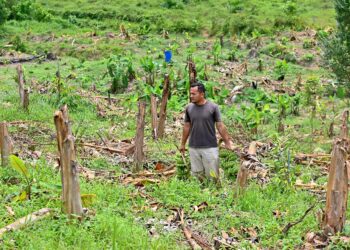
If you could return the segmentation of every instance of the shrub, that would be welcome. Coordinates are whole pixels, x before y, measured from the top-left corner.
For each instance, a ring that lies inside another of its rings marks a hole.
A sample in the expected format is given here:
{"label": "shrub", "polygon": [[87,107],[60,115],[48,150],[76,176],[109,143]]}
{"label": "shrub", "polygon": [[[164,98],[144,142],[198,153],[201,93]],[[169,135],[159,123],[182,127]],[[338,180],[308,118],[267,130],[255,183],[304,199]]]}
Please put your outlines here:
{"label": "shrub", "polygon": [[297,58],[294,52],[287,52],[284,56],[284,58],[283,58],[286,62],[295,63],[297,62]]}
{"label": "shrub", "polygon": [[4,24],[6,21],[10,13],[10,11],[7,6],[6,1],[7,0],[0,0],[0,25]]}
{"label": "shrub", "polygon": [[301,18],[298,15],[298,11],[299,13],[298,7],[295,1],[286,1],[286,3],[282,6],[282,10],[284,14],[276,18],[274,22],[274,26],[278,28],[287,28],[302,29],[305,25]]}
{"label": "shrub", "polygon": [[220,64],[219,61],[219,56],[221,55],[221,51],[222,49],[220,43],[221,42],[217,40],[214,44],[212,49],[212,53],[214,58],[214,65],[218,65]]}
{"label": "shrub", "polygon": [[287,50],[287,47],[278,43],[270,43],[261,50],[262,53],[270,56],[277,57],[283,59],[286,54]]}
{"label": "shrub", "polygon": [[238,57],[239,57],[238,53],[238,49],[234,47],[235,48],[232,48],[229,52],[227,60],[228,58],[228,60],[233,62],[234,61],[238,61]]}
{"label": "shrub", "polygon": [[324,60],[329,67],[330,67],[337,77],[340,84],[346,84],[350,89],[350,76],[349,72],[350,64],[350,21],[349,17],[350,15],[350,2],[347,0],[335,0],[335,5],[337,25],[338,29],[334,35],[328,37],[321,35],[321,41],[323,46],[324,54]]}
{"label": "shrub", "polygon": [[23,52],[26,52],[27,48],[25,44],[21,39],[19,35],[16,35],[11,41],[11,44],[15,47],[13,48],[17,51]]}
{"label": "shrub", "polygon": [[151,31],[152,27],[151,22],[147,20],[143,20],[139,25],[137,33],[140,35],[145,35],[149,33]]}
{"label": "shrub", "polygon": [[226,7],[229,13],[236,13],[242,10],[243,10],[243,4],[242,2],[244,1],[238,0],[230,0],[226,5]]}
{"label": "shrub", "polygon": [[303,54],[302,61],[309,63],[312,63],[310,62],[314,61],[314,55],[310,53],[308,53],[304,55]]}
{"label": "shrub", "polygon": [[280,41],[282,45],[286,45],[289,41],[289,38],[287,37],[282,37]]}
{"label": "shrub", "polygon": [[201,29],[202,26],[201,25],[196,19],[190,20],[190,21],[186,19],[180,19],[175,21],[171,28],[172,28],[173,31],[181,33],[184,32],[189,32],[198,33]]}
{"label": "shrub", "polygon": [[28,20],[46,21],[51,20],[52,16],[48,11],[42,8],[39,4],[35,3],[35,1],[30,1],[27,0],[23,1],[19,1],[15,4],[12,5],[11,10],[9,17],[9,19],[22,20]]}
{"label": "shrub", "polygon": [[283,80],[289,69],[289,67],[288,63],[284,60],[278,60],[275,65],[274,69],[274,73],[276,77],[277,80]]}
{"label": "shrub", "polygon": [[244,32],[245,33],[248,35],[250,35],[254,32],[267,33],[265,32],[267,31],[263,30],[262,25],[257,17],[252,15],[245,15],[240,17],[239,17],[235,20],[232,23],[232,28],[234,32],[232,33],[236,33],[239,34]]}
{"label": "shrub", "polygon": [[301,29],[305,28],[305,24],[303,20],[298,17],[284,15],[284,16],[277,17],[274,22],[274,27],[279,28],[290,28],[298,30],[303,30]]}
{"label": "shrub", "polygon": [[184,6],[182,2],[178,0],[165,0],[162,5],[162,7],[170,9],[184,9]]}
{"label": "shrub", "polygon": [[309,49],[315,46],[316,45],[314,40],[310,39],[305,39],[303,42],[303,48],[305,49]]}
{"label": "shrub", "polygon": [[119,93],[125,89],[128,85],[129,79],[129,63],[127,59],[126,58],[122,58],[120,55],[116,56],[112,55],[109,59],[107,65],[107,67],[108,73],[112,80],[111,91],[113,93]]}
{"label": "shrub", "polygon": [[315,102],[315,95],[321,95],[323,91],[323,89],[321,85],[320,84],[320,80],[318,77],[314,76],[310,76],[306,81],[304,86],[305,88],[305,100],[307,105],[316,105]]}

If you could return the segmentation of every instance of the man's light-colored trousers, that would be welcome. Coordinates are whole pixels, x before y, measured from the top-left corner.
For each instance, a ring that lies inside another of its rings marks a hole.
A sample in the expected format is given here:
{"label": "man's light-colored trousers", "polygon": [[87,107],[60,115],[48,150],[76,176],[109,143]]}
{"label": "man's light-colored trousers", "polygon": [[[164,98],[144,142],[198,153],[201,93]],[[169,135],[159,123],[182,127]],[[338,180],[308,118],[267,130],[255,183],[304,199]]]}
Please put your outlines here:
{"label": "man's light-colored trousers", "polygon": [[189,149],[191,165],[191,171],[192,175],[197,177],[202,179],[205,175],[207,178],[211,178],[218,179],[219,177],[219,151],[218,147],[210,148],[194,148],[190,147]]}

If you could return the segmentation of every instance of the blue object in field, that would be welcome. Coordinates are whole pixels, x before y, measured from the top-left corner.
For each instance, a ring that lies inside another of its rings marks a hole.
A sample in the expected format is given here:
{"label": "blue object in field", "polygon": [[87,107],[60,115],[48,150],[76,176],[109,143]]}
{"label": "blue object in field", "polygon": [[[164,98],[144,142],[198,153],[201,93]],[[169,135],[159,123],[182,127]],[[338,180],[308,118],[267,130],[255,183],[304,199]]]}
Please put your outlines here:
{"label": "blue object in field", "polygon": [[165,62],[168,63],[172,62],[171,61],[172,56],[172,52],[169,50],[165,50],[167,51],[164,51],[165,58]]}

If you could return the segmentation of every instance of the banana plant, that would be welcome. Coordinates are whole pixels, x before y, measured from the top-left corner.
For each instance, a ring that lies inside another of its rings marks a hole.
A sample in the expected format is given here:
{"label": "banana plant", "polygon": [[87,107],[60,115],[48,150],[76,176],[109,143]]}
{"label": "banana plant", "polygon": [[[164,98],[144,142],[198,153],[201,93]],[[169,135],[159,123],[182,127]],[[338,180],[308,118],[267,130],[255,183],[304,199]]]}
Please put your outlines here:
{"label": "banana plant", "polygon": [[146,56],[142,58],[141,59],[140,61],[142,69],[144,70],[147,75],[146,78],[146,83],[152,86],[154,85],[155,79],[155,74],[157,67],[157,63],[151,58],[147,56]]}
{"label": "banana plant", "polygon": [[277,101],[279,113],[278,115],[280,120],[286,118],[287,114],[287,110],[290,108],[291,100],[289,96],[290,95],[284,94],[282,95],[278,95]]}
{"label": "banana plant", "polygon": [[134,59],[131,53],[129,54],[123,58],[125,62],[127,70],[126,69],[128,76],[130,82],[134,80],[136,77],[136,71],[135,71],[133,63]]}
{"label": "banana plant", "polygon": [[109,76],[112,78],[111,92],[113,93],[117,93],[121,91],[127,87],[128,83],[128,73],[126,65],[127,64],[125,60],[119,55],[118,56],[112,55],[109,59],[107,64],[107,68]]}
{"label": "banana plant", "polygon": [[218,65],[220,64],[219,61],[219,56],[221,55],[221,51],[222,51],[221,45],[219,40],[217,40],[214,44],[213,46],[212,53],[214,57],[214,65]]}
{"label": "banana plant", "polygon": [[139,99],[141,99],[150,100],[151,96],[152,95],[156,96],[161,97],[162,93],[161,84],[161,82],[156,82],[153,86],[148,84],[141,83],[137,85],[137,95]]}
{"label": "banana plant", "polygon": [[289,95],[285,94],[281,95],[279,95],[277,99],[278,109],[278,132],[282,132],[284,131],[284,127],[283,122],[287,115],[287,110],[289,109],[291,102]]}
{"label": "banana plant", "polygon": [[255,107],[246,108],[245,113],[245,121],[246,125],[250,128],[252,133],[255,134],[259,133],[258,132],[258,129],[263,122],[264,120],[269,119],[269,118],[271,114],[271,110],[269,104],[265,104],[262,108],[261,110],[260,110]]}
{"label": "banana plant", "polygon": [[33,183],[33,179],[29,172],[29,171],[25,164],[21,159],[14,155],[10,155],[10,164],[12,168],[20,174],[24,178],[26,185],[25,191],[24,189],[19,196],[15,197],[15,200],[20,200],[31,199],[31,191]]}
{"label": "banana plant", "polygon": [[270,96],[263,91],[261,90],[255,90],[251,89],[249,90],[251,91],[247,92],[248,98],[253,104],[254,102],[255,108],[256,108],[260,110],[262,109],[264,105],[271,102],[272,100],[271,96]]}
{"label": "banana plant", "polygon": [[294,94],[296,95],[292,97],[291,104],[291,113],[294,115],[299,115],[299,108],[301,101],[301,95],[300,93],[296,93],[298,94]]}

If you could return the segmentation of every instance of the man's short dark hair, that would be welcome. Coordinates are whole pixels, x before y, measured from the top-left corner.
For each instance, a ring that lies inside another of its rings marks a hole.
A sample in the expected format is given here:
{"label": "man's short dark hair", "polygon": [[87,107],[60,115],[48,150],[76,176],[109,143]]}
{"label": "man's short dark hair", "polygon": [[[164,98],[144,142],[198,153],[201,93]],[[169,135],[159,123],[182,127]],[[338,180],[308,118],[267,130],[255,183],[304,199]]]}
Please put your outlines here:
{"label": "man's short dark hair", "polygon": [[205,87],[204,84],[199,81],[194,82],[196,83],[191,84],[191,88],[196,87],[198,87],[198,91],[201,93],[205,93],[206,89],[205,91]]}

